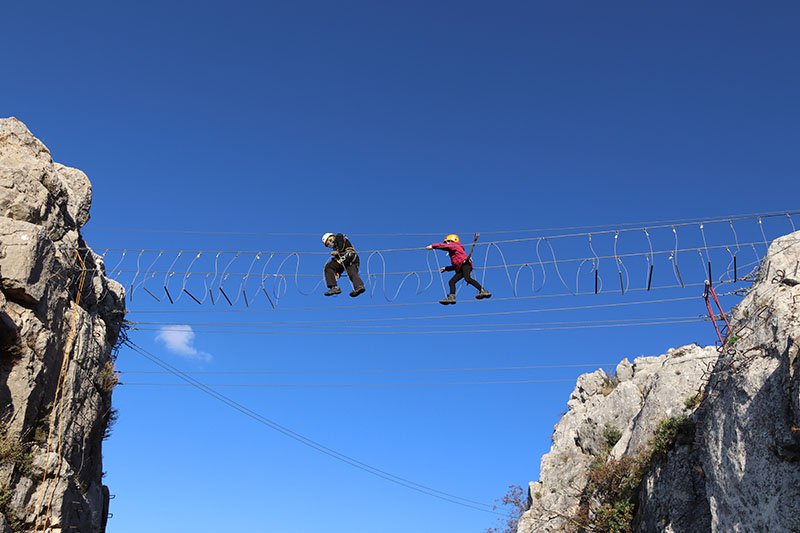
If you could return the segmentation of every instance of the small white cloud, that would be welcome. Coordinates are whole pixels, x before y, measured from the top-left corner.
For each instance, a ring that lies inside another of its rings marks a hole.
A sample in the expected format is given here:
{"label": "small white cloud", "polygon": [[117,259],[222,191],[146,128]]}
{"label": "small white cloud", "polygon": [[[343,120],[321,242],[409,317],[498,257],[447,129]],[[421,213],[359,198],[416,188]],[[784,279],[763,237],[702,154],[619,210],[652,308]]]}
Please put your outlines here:
{"label": "small white cloud", "polygon": [[176,354],[189,358],[205,360],[207,361],[211,359],[211,354],[197,350],[194,346],[194,342],[195,334],[190,326],[186,325],[175,325],[163,327],[156,336],[156,340],[163,342],[167,349]]}

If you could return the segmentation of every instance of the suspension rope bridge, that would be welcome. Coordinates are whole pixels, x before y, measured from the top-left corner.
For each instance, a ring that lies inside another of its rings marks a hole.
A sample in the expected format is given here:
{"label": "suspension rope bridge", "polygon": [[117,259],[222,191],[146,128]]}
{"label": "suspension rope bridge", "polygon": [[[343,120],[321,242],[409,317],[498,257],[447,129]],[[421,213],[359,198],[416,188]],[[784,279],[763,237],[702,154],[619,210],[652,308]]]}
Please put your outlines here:
{"label": "suspension rope bridge", "polygon": [[[740,280],[747,269],[758,264],[769,242],[764,229],[763,220],[784,221],[783,232],[796,229],[792,217],[800,211],[733,216],[703,221],[663,221],[642,226],[501,240],[479,243],[475,258],[484,285],[488,273],[499,272],[514,298],[546,291],[546,287],[559,286],[574,295],[581,293],[581,285],[593,287],[593,293],[614,292],[624,294],[638,288],[652,289],[655,275],[663,285],[664,274],[683,287],[692,278],[709,276],[711,263],[725,265],[718,272],[717,282]],[[321,266],[314,258],[330,256],[326,251],[279,251],[105,248],[95,250],[100,257],[99,267],[87,270],[91,277],[104,273],[126,287],[128,302],[139,302],[137,292],[143,291],[152,301],[174,305],[185,299],[198,305],[255,306],[261,298],[274,309],[293,283],[298,294],[306,296],[317,293],[323,283]],[[444,279],[439,272],[441,265],[435,251],[425,252],[420,247],[369,249],[360,252],[370,297],[381,294],[388,303],[397,304],[401,294],[416,296],[431,290],[438,276],[444,291]],[[393,264],[410,265],[410,269],[387,270],[388,255],[397,256]],[[613,272],[620,285],[603,279]],[[643,270],[641,276],[633,275],[639,261]],[[302,257],[308,257],[314,262],[312,271]],[[423,255],[424,268],[413,268]],[[739,239],[744,232],[760,238]],[[531,280],[529,290],[522,286],[525,279]],[[709,232],[717,242],[710,243]]]}

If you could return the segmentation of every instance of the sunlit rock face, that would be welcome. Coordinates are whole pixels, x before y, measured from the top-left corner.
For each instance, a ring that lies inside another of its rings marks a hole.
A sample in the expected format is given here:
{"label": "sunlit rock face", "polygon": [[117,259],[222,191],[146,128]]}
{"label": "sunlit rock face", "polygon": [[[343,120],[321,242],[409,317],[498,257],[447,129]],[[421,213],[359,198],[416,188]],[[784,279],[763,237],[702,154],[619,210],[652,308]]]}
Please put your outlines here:
{"label": "sunlit rock face", "polygon": [[112,350],[119,340],[125,309],[123,287],[105,277],[102,260],[86,247],[79,230],[88,221],[91,202],[91,184],[83,172],[54,163],[48,149],[17,119],[0,119],[0,440],[0,450],[11,450],[0,457],[0,488],[7,496],[0,525],[0,532],[41,528],[65,531],[104,532],[108,508],[108,490],[102,483],[102,440],[111,416],[111,392],[114,383]]}
{"label": "sunlit rock face", "polygon": [[[552,450],[541,459],[541,479],[529,485],[529,509],[518,523],[518,533],[588,531],[588,524],[581,520],[580,509],[591,496],[587,487],[592,467],[625,457],[650,457],[641,479],[631,522],[632,531],[689,533],[702,532],[800,531],[800,362],[798,356],[800,333],[800,231],[774,240],[747,293],[728,316],[731,326],[726,350],[692,345],[670,350],[664,355],[621,361],[613,380],[603,370],[581,376],[568,402],[569,410],[555,427]],[[652,442],[661,420],[687,416],[686,430],[664,454],[652,454]],[[609,447],[608,426],[619,431],[619,439]]]}

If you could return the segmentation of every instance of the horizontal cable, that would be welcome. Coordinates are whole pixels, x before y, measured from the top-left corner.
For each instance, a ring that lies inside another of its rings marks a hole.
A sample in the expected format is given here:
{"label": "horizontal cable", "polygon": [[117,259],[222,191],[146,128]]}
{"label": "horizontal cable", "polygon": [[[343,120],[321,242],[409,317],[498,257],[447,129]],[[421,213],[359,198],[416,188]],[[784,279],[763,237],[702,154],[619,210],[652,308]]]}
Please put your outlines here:
{"label": "horizontal cable", "polygon": [[[162,331],[185,331],[185,326],[222,327],[242,327],[286,326],[303,327],[307,326],[322,327],[354,327],[361,328],[386,327],[373,325],[353,326],[343,322],[382,320],[373,318],[366,318],[362,319],[340,320],[296,321],[258,322],[127,322],[131,326],[149,325],[170,326],[179,326],[175,328],[163,328]],[[665,317],[595,320],[513,323],[492,323],[452,324],[448,327],[473,327],[477,326],[488,327],[517,326],[583,325],[588,324],[603,324],[611,322],[625,323],[647,321],[685,320],[700,318],[696,315],[691,316]],[[391,327],[423,327],[438,328],[442,325],[416,325],[410,326],[399,325]],[[327,326],[318,326],[325,323],[334,323],[337,325]]]}
{"label": "horizontal cable", "polygon": [[[699,295],[686,297],[664,298],[660,299],[629,302],[618,302],[602,304],[594,304],[579,306],[569,306],[550,308],[542,308],[506,311],[436,315],[401,317],[378,317],[309,321],[285,322],[294,324],[305,323],[344,323],[369,321],[374,322],[390,322],[412,320],[422,320],[444,318],[457,318],[512,315],[558,311],[568,311],[590,309],[608,308],[671,302],[694,300],[699,299]],[[131,322],[132,325],[148,325],[159,324],[154,322]],[[280,322],[264,322],[264,324],[280,324]],[[257,321],[250,324],[262,324]],[[199,326],[204,323],[192,323]]]}
{"label": "horizontal cable", "polygon": [[[128,254],[133,258],[138,254],[184,254],[188,257],[195,255],[204,255],[208,257],[219,255],[228,256],[232,255],[245,256],[263,255],[290,256],[331,256],[330,252],[300,251],[240,250],[213,250],[134,248],[97,248],[93,251],[101,256],[110,252]],[[476,249],[493,245],[535,241],[559,238],[586,236],[590,234],[572,234],[566,235],[480,242],[476,243]],[[357,250],[360,256],[375,253],[382,253],[426,251],[425,245],[417,247]],[[593,256],[565,259],[554,261],[534,261],[530,264],[546,264],[582,261],[594,259],[613,259],[615,255],[606,255],[598,257]],[[616,257],[628,258],[651,254],[649,250],[645,252],[640,252],[616,255]],[[740,247],[755,245],[764,245],[772,242],[767,240],[738,243]],[[701,248],[712,250],[733,247],[733,242],[725,245],[703,246]],[[155,274],[173,273],[179,275],[187,271],[172,270],[151,271]],[[113,268],[109,272],[131,273],[137,270]],[[674,248],[652,252],[658,255],[668,254],[675,251]],[[697,250],[698,246],[678,249],[677,252],[692,252]],[[406,271],[390,272],[386,274],[405,274],[421,272],[428,272],[427,271]],[[191,273],[197,275],[214,274],[214,272],[197,271]],[[635,228],[627,231],[641,231],[645,229],[652,230],[658,228]],[[244,272],[227,273],[232,276],[245,276]],[[96,269],[87,269],[87,272],[94,272]],[[288,276],[295,277],[295,274],[282,274]],[[491,265],[487,268],[503,265]],[[610,231],[605,233],[616,233],[616,231]],[[593,237],[600,234],[594,232]],[[300,276],[310,276],[306,274]]]}
{"label": "horizontal cable", "polygon": [[[207,386],[222,387],[255,388],[343,388],[418,387],[458,386],[487,385],[528,384],[559,383],[576,382],[572,379],[532,380],[492,381],[458,382],[434,383],[383,383],[319,384],[241,384],[219,383],[208,383]],[[193,385],[186,383],[152,383],[130,382],[119,382],[118,385],[137,386],[170,387],[190,387]]]}
{"label": "horizontal cable", "polygon": [[[741,220],[792,215],[800,212],[800,211],[786,211],[784,212],[772,212],[732,215],[717,217],[711,219],[699,218],[693,218],[639,222],[626,222],[611,224],[523,229],[487,231],[481,231],[482,234],[499,234],[573,230],[628,226],[632,225],[652,227],[667,227],[700,223],[726,222],[730,220]],[[179,230],[165,229],[144,229],[101,227],[84,227],[83,231],[127,232],[138,233],[158,233],[208,235],[276,236],[307,237],[321,236],[319,233],[255,232]],[[446,235],[449,230],[440,232],[412,233],[348,233],[355,237],[389,237]]]}
{"label": "horizontal cable", "polygon": [[[595,325],[548,327],[520,328],[477,329],[461,330],[444,330],[434,331],[430,330],[420,331],[372,331],[367,332],[359,331],[338,331],[322,332],[302,330],[298,331],[285,331],[275,330],[265,331],[243,330],[202,330],[198,332],[207,333],[245,334],[264,335],[284,335],[284,334],[337,336],[346,335],[415,335],[456,333],[460,334],[473,333],[498,333],[543,331],[589,329],[619,327],[624,327],[686,323],[704,321],[700,317],[688,320],[646,322],[627,324],[611,324]],[[163,331],[163,328],[135,327],[135,331]]]}
{"label": "horizontal cable", "polygon": [[[697,247],[670,249],[613,255],[593,256],[554,260],[536,261],[531,262],[480,266],[475,268],[490,270],[514,268],[543,265],[565,264],[595,260],[610,260],[618,258],[624,259],[647,256],[668,255],[675,253],[688,253],[698,251]],[[118,249],[117,249],[101,249],[101,251],[127,252],[133,255],[137,253],[183,253],[188,254],[203,253],[208,255],[221,254],[265,254],[312,255],[318,252],[265,252],[231,251],[211,251],[197,252],[189,250]],[[197,276],[208,276],[221,273],[208,271],[170,270],[148,270],[147,275],[160,275],[169,274],[174,275],[189,274]],[[295,278],[320,278],[321,274],[274,273],[270,272],[265,274],[264,278],[281,276]],[[385,276],[419,274],[428,274],[429,270],[414,270],[410,271],[403,271],[385,272],[373,276]],[[241,277],[246,276],[256,279],[261,279],[262,275],[243,272],[227,272],[228,277]],[[424,248],[411,248],[405,249],[363,251],[359,254],[374,253],[387,253],[385,252],[424,250]],[[109,274],[128,274],[142,272],[141,269],[115,269]],[[772,241],[754,241],[739,243],[740,247],[768,244]],[[708,250],[719,250],[731,248],[732,244],[702,247]],[[512,241],[497,241],[497,242],[478,244],[477,247],[498,244]],[[97,269],[88,269],[87,272],[95,272]]]}
{"label": "horizontal cable", "polygon": [[[314,370],[292,371],[239,371],[235,372],[213,371],[184,372],[188,375],[291,375],[322,374],[362,374],[385,373],[415,373],[448,372],[495,371],[541,369],[559,369],[593,367],[603,368],[616,365],[616,363],[585,363],[581,364],[543,365],[494,367],[479,367],[432,369],[382,369],[360,370]],[[142,371],[118,370],[118,374],[170,374],[166,371]]]}

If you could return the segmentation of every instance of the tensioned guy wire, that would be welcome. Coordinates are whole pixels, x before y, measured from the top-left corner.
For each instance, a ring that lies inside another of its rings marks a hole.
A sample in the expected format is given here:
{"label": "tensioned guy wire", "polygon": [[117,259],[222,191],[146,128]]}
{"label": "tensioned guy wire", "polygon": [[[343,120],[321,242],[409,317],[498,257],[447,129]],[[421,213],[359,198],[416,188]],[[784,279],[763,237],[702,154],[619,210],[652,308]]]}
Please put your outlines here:
{"label": "tensioned guy wire", "polygon": [[249,409],[170,365],[157,356],[132,342],[127,340],[128,346],[137,353],[204,393],[260,423],[300,443],[356,468],[368,473],[404,487],[448,502],[486,512],[503,516],[503,514],[495,512],[493,506],[464,498],[423,485],[382,470],[325,446]]}

